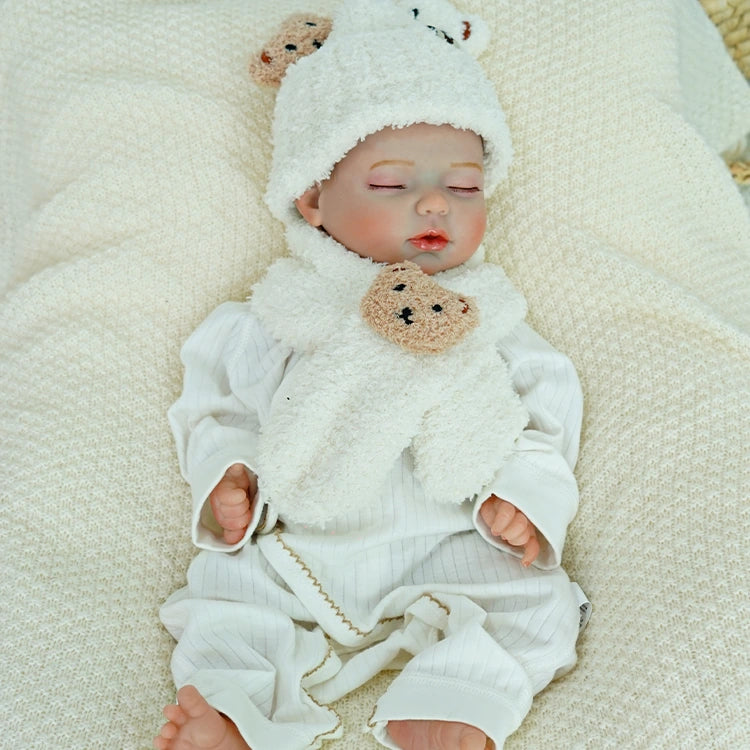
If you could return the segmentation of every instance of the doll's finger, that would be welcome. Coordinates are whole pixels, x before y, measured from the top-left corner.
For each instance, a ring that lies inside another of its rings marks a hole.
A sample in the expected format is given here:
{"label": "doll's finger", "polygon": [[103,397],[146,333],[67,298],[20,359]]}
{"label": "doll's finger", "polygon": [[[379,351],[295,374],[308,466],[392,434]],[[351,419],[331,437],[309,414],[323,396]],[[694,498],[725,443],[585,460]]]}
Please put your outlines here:
{"label": "doll's finger", "polygon": [[484,502],[480,508],[480,516],[487,525],[491,534],[495,536],[499,535],[500,531],[498,530],[500,526],[504,525],[503,519],[497,516],[499,509],[503,501],[494,496],[492,496]]}
{"label": "doll's finger", "polygon": [[226,471],[222,481],[233,487],[241,488],[245,489],[249,487],[250,483],[250,478],[243,464],[233,464]]}
{"label": "doll's finger", "polygon": [[245,517],[249,520],[250,514],[249,509],[249,505],[244,506],[228,506],[224,504],[213,495],[210,498],[210,506],[216,521],[222,528],[235,528]]}
{"label": "doll's finger", "polygon": [[490,529],[495,518],[495,501],[498,499],[491,496],[490,498],[484,501],[479,510],[479,514],[483,521],[484,521]]}
{"label": "doll's finger", "polygon": [[540,549],[539,541],[535,533],[528,541],[525,546],[524,554],[521,563],[524,567],[528,567],[538,556]]}
{"label": "doll's finger", "polygon": [[225,476],[230,477],[237,477],[245,474],[245,469],[243,465],[239,463],[235,463],[230,466],[225,472]]}
{"label": "doll's finger", "polygon": [[501,501],[496,507],[495,517],[491,526],[491,533],[496,536],[503,535],[506,531],[516,515],[516,508],[511,504],[506,501]]}
{"label": "doll's finger", "polygon": [[216,500],[219,505],[226,507],[241,506],[248,503],[247,493],[244,489],[238,488],[231,489],[223,488],[217,488],[212,495]]}
{"label": "doll's finger", "polygon": [[247,524],[243,528],[239,529],[224,529],[223,535],[224,539],[227,544],[235,544],[240,541],[241,541],[244,536],[247,529]]}
{"label": "doll's finger", "polygon": [[525,544],[533,532],[533,528],[526,517],[522,514],[517,512],[501,534],[503,538],[513,545],[517,546],[521,546]]}
{"label": "doll's finger", "polygon": [[512,546],[522,548],[528,543],[533,533],[533,531],[527,529],[517,534],[509,535],[503,535],[501,539]]}
{"label": "doll's finger", "polygon": [[217,521],[222,528],[227,529],[236,529],[248,525],[250,518],[250,514],[247,510],[241,513],[242,514],[232,516],[225,513],[215,516]]}
{"label": "doll's finger", "polygon": [[235,519],[229,519],[217,520],[222,528],[225,540],[232,544],[242,539],[249,525],[251,518],[250,514],[248,513],[243,516]]}
{"label": "doll's finger", "polygon": [[217,500],[220,507],[221,511],[230,515],[230,517],[235,517],[245,512],[249,507],[249,500],[246,493],[241,490],[237,490],[230,493],[222,494]]}
{"label": "doll's finger", "polygon": [[227,529],[235,529],[248,524],[251,516],[250,510],[248,505],[234,507],[218,505],[212,508],[214,512],[214,517],[221,527]]}
{"label": "doll's finger", "polygon": [[240,515],[234,517],[226,516],[225,515],[224,522],[221,524],[223,528],[232,529],[236,529],[246,527],[249,523],[251,515],[247,510]]}

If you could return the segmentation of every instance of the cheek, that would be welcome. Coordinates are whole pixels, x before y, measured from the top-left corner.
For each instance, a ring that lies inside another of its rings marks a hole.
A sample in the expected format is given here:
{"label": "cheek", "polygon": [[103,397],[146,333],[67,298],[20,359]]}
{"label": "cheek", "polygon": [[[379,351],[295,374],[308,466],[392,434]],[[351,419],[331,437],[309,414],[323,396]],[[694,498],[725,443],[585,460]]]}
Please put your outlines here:
{"label": "cheek", "polygon": [[347,237],[351,243],[356,243],[358,247],[366,248],[378,245],[388,234],[390,229],[393,225],[393,218],[387,210],[369,205],[363,209],[350,212],[342,219]]}
{"label": "cheek", "polygon": [[478,209],[470,214],[467,218],[466,232],[467,236],[473,244],[479,245],[484,235],[486,229],[487,221],[486,211],[483,209]]}

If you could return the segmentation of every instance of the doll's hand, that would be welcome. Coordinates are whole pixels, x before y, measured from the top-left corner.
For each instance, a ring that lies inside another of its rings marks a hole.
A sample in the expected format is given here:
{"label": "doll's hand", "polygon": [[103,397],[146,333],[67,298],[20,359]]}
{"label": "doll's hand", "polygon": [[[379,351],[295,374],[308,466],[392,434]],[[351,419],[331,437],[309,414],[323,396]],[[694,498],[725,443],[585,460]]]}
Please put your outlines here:
{"label": "doll's hand", "polygon": [[226,472],[224,476],[210,494],[210,505],[216,520],[223,530],[224,541],[228,544],[235,544],[242,539],[248,527],[251,517],[252,506],[257,487],[257,481],[254,476],[251,477],[242,464],[233,464]]}
{"label": "doll's hand", "polygon": [[538,556],[540,549],[536,529],[526,516],[512,504],[499,498],[492,494],[480,507],[479,514],[489,528],[493,536],[498,536],[510,545],[524,548],[524,553],[521,563],[527,568]]}

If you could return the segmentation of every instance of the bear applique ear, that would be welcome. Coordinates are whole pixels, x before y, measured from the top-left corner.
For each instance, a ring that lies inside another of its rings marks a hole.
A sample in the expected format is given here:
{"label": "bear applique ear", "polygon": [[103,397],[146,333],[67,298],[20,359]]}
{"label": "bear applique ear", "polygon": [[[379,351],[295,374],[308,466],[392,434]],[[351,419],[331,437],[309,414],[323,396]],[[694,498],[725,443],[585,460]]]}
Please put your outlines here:
{"label": "bear applique ear", "polygon": [[428,27],[447,42],[461,47],[471,53],[474,57],[478,57],[489,43],[490,35],[489,27],[481,18],[475,15],[461,12],[447,0],[398,0],[400,6],[409,11],[416,21]]}
{"label": "bear applique ear", "polygon": [[252,79],[260,85],[278,87],[286,72],[287,68],[301,58],[313,53],[322,46],[331,31],[332,23],[330,18],[307,14],[294,14],[284,21],[275,35],[251,61],[249,68]]}

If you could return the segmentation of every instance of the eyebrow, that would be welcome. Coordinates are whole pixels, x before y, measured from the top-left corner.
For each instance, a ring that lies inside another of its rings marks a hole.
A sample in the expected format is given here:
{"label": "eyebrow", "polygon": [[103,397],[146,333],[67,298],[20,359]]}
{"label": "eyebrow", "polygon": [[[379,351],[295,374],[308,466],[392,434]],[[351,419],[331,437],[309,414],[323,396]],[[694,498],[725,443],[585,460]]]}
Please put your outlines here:
{"label": "eyebrow", "polygon": [[[415,161],[395,159],[396,160],[382,160],[372,164],[370,168],[371,170],[384,165],[391,165],[395,164],[400,165],[415,166]],[[450,168],[474,168],[480,171],[483,171],[483,167],[479,164],[475,162],[455,162],[450,164]]]}
{"label": "eyebrow", "polygon": [[374,169],[377,167],[384,165],[400,164],[410,166],[414,166],[416,162],[405,160],[383,160],[375,163],[371,165],[370,169]]}

